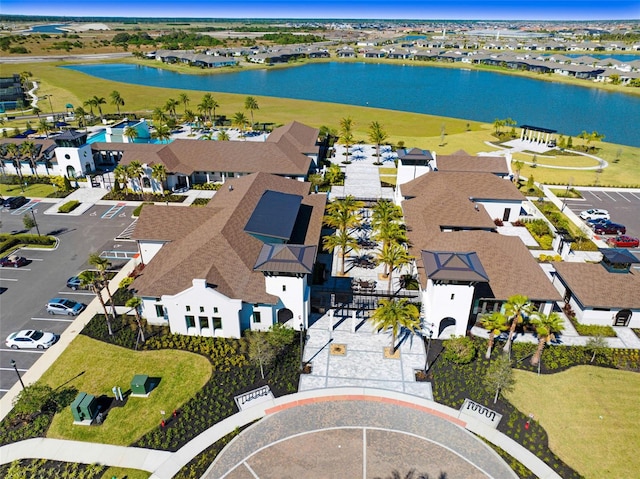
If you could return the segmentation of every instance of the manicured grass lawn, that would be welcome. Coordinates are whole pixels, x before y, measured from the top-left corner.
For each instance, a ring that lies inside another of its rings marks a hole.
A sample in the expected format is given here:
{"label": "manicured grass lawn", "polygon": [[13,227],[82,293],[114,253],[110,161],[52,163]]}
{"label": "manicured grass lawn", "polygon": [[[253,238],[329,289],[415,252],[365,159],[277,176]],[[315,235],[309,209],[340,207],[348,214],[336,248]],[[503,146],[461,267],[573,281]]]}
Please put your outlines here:
{"label": "manicured grass lawn", "polygon": [[24,187],[24,193],[19,185],[14,185],[0,184],[0,193],[3,197],[18,196],[32,197],[41,198],[46,197],[54,192],[56,189],[53,185],[47,184],[31,184]]}
{"label": "manicured grass lawn", "polygon": [[[536,155],[537,164],[537,168],[543,168],[543,165],[553,166],[574,167],[598,167],[598,161],[590,157],[578,156],[554,156]],[[533,162],[533,155],[531,154],[518,153],[518,154],[513,155],[513,159],[525,162]]]}
{"label": "manicured grass lawn", "polygon": [[79,335],[44,375],[42,381],[54,388],[64,385],[96,396],[105,395],[113,398],[111,387],[118,385],[126,392],[134,375],[141,374],[161,378],[159,385],[148,398],[129,398],[123,408],[112,408],[102,426],[88,427],[74,425],[70,407],[55,415],[46,437],[124,445],[129,445],[159,424],[162,418],[160,411],[165,410],[168,418],[173,410],[181,406],[206,384],[212,373],[210,362],[203,356],[183,351],[170,350],[137,352],[111,345]]}
{"label": "manicured grass lawn", "polygon": [[151,473],[145,471],[134,469],[129,469],[117,467],[110,467],[102,474],[102,479],[111,479],[115,477],[119,479],[121,478],[132,479],[146,479],[150,477]]}
{"label": "manicured grass lawn", "polygon": [[637,477],[640,469],[640,458],[636,450],[640,442],[640,410],[637,406],[638,392],[640,388],[640,375],[636,373],[589,366],[577,366],[561,373],[539,376],[534,373],[515,370],[516,390],[507,397],[521,411],[533,414],[548,433],[550,448],[568,464],[588,479]]}

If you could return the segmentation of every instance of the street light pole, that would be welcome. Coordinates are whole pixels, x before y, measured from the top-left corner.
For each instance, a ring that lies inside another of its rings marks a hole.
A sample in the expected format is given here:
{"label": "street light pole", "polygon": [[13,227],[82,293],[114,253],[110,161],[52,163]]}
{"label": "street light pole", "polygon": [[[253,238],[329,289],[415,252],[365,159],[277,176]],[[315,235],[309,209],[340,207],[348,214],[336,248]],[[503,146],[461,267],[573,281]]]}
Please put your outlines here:
{"label": "street light pole", "polygon": [[17,368],[17,364],[16,364],[15,360],[11,359],[10,363],[11,365],[14,369],[17,375],[21,385],[24,390],[25,388],[25,386],[23,382],[19,372]]}
{"label": "street light pole", "polygon": [[303,356],[304,352],[303,349],[304,345],[303,343],[304,329],[304,325],[301,321],[300,326],[300,370],[303,371],[304,367]]}
{"label": "street light pole", "polygon": [[431,325],[427,342],[426,356],[425,365],[425,373],[427,373],[429,369],[429,358],[430,346],[431,340],[433,336],[433,331],[434,323],[431,323]]}
{"label": "street light pole", "polygon": [[54,115],[54,112],[52,107],[51,96],[53,95],[48,94],[50,95],[47,95],[48,100],[49,102],[52,115]]}

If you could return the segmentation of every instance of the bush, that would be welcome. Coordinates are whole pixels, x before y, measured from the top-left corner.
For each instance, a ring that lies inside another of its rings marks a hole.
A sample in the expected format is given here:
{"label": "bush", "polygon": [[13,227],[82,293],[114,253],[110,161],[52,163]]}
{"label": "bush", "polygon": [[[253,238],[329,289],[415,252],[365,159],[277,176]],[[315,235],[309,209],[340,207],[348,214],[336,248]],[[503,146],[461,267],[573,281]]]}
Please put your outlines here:
{"label": "bush", "polygon": [[208,204],[210,200],[210,198],[197,198],[192,202],[191,206],[196,206],[196,207],[200,206],[204,206]]}
{"label": "bush", "polygon": [[476,350],[472,339],[465,336],[452,336],[449,340],[445,341],[444,347],[445,347],[443,355],[444,359],[457,364],[466,364],[470,362],[474,359]]}
{"label": "bush", "polygon": [[134,217],[138,217],[144,205],[150,204],[154,204],[151,202],[143,202],[133,210],[132,214]]}
{"label": "bush", "polygon": [[212,190],[216,191],[220,189],[222,185],[221,183],[204,183],[202,184],[195,184],[191,187],[195,190]]}
{"label": "bush", "polygon": [[0,235],[0,254],[1,254],[19,244],[52,246],[57,242],[54,236],[40,236],[32,234],[19,234],[13,235],[4,233]]}
{"label": "bush", "polygon": [[72,200],[65,203],[58,208],[58,212],[61,213],[68,213],[72,211],[78,207],[81,203],[77,200]]}

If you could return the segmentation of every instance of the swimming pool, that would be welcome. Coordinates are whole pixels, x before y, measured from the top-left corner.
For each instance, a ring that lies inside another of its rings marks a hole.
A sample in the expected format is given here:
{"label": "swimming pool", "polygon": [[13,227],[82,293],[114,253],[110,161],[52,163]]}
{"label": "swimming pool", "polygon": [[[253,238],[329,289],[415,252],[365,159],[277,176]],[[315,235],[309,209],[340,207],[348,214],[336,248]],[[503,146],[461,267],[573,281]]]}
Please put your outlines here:
{"label": "swimming pool", "polygon": [[[99,142],[107,142],[106,130],[102,130],[86,138],[88,144]],[[173,139],[166,141],[160,141],[156,139],[148,138],[150,139],[140,138],[136,138],[132,143],[151,144],[166,144],[171,143]],[[125,143],[122,140],[122,135],[111,135],[111,143]]]}

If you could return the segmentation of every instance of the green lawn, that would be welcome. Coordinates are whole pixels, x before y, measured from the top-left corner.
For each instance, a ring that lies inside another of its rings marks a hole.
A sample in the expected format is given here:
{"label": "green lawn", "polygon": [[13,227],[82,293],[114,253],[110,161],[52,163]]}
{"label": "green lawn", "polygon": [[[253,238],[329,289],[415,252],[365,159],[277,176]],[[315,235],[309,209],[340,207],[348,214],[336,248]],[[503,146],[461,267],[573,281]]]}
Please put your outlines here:
{"label": "green lawn", "polygon": [[142,470],[121,468],[119,467],[110,467],[102,474],[102,479],[124,478],[129,479],[146,479],[150,477],[151,473]]}
{"label": "green lawn", "polygon": [[17,196],[21,196],[41,198],[46,197],[54,192],[56,189],[53,185],[47,184],[30,184],[21,188],[21,185],[16,185],[0,184],[0,194],[4,197]]}
{"label": "green lawn", "polygon": [[124,445],[128,445],[159,424],[162,418],[160,410],[167,411],[167,417],[189,399],[207,383],[212,372],[210,362],[203,356],[183,351],[167,350],[138,352],[114,346],[79,335],[42,377],[42,382],[56,388],[61,386],[74,387],[97,397],[103,394],[113,397],[111,388],[117,384],[124,391],[128,390],[131,380],[136,373],[161,378],[159,385],[148,398],[129,398],[125,407],[112,409],[104,423],[98,427],[74,426],[70,407],[55,415],[46,437]]}
{"label": "green lawn", "polygon": [[577,366],[561,373],[539,376],[534,373],[514,370],[517,381],[516,390],[506,396],[519,410],[527,414],[532,413],[548,433],[550,448],[569,465],[588,479],[637,477],[640,466],[640,458],[636,450],[640,442],[640,409],[637,404],[640,387],[640,374],[606,368],[587,366]]}

